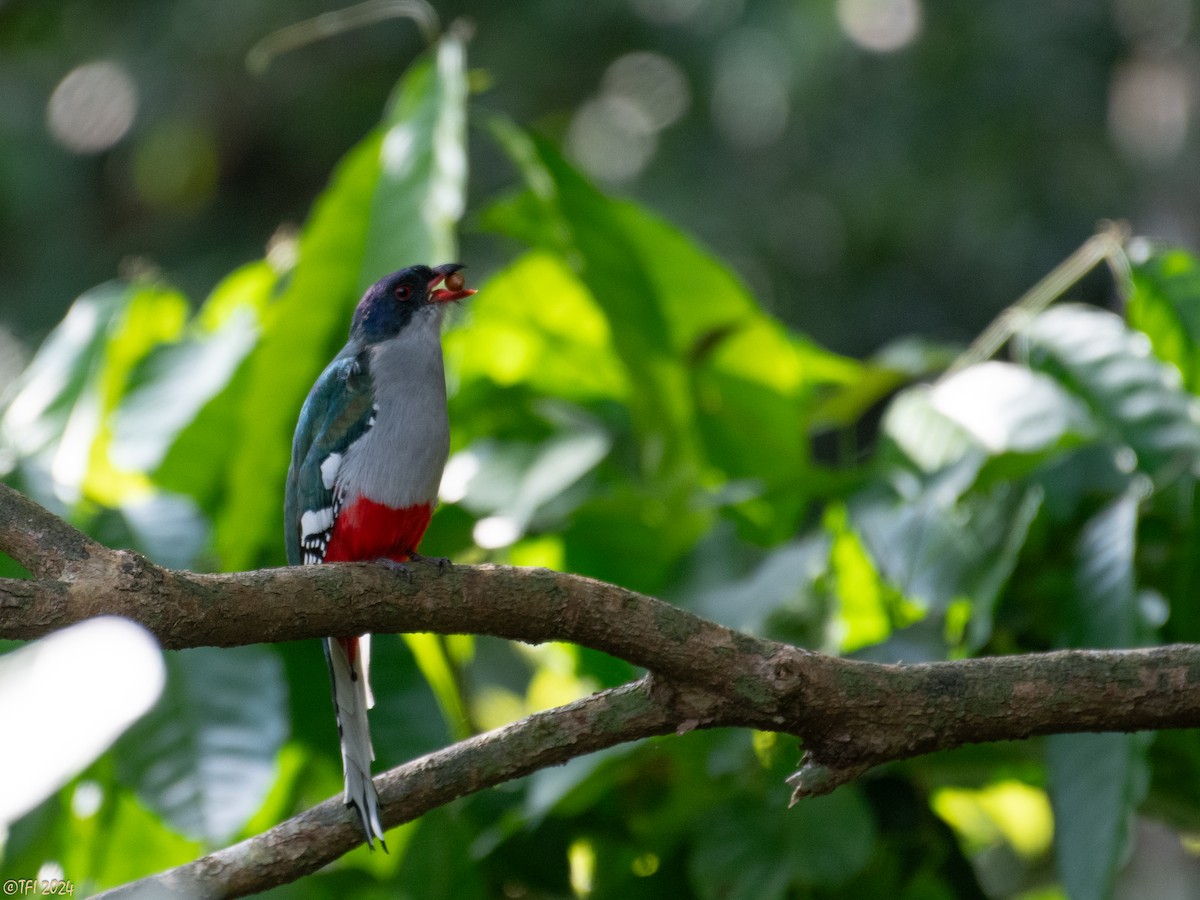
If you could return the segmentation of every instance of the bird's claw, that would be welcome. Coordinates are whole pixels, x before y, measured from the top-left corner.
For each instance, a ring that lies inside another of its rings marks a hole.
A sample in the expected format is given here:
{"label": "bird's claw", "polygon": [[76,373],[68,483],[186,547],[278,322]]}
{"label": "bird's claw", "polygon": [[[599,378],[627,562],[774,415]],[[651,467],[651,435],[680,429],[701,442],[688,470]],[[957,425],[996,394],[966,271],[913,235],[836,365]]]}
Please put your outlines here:
{"label": "bird's claw", "polygon": [[426,557],[414,552],[410,555],[410,559],[415,562],[429,562],[435,564],[438,569],[439,575],[443,574],[452,566],[451,559],[444,557]]}
{"label": "bird's claw", "polygon": [[413,583],[413,573],[404,563],[385,557],[377,560],[380,565],[394,574],[404,577],[409,584]]}

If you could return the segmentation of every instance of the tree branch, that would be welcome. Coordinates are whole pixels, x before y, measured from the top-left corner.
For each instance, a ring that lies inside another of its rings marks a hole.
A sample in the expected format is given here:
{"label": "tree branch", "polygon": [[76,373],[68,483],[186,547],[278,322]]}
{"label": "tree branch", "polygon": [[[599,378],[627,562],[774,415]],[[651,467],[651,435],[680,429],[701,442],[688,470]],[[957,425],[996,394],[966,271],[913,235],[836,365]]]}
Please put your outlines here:
{"label": "tree branch", "polygon": [[[384,827],[391,829],[458,798],[596,750],[634,739],[668,733],[674,729],[672,709],[654,699],[655,688],[649,676],[635,683],[604,691],[569,705],[535,715],[400,766],[377,778]],[[257,836],[193,862],[98,895],[111,900],[127,900],[134,897],[240,897],[298,879],[322,867],[363,843],[362,827],[356,817],[349,814],[338,795]]]}
{"label": "tree branch", "polygon": [[67,573],[72,562],[86,562],[94,553],[112,553],[63,520],[7,485],[0,484],[0,549],[25,568],[36,578],[58,578]]}
{"label": "tree branch", "polygon": [[[1074,651],[910,665],[883,665],[835,658],[736,632],[655,599],[593,580],[551,571],[484,566],[456,566],[443,573],[432,563],[411,563],[411,580],[371,564],[343,564],[206,576],[163,569],[137,555],[100,547],[22,497],[11,511],[13,492],[0,486],[0,546],[41,577],[30,581],[0,580],[0,637],[33,638],[97,614],[121,615],[146,625],[165,647],[222,646],[370,632],[484,633],[532,643],[560,639],[601,650],[651,670],[653,676],[465,741],[393,770],[379,779],[384,823],[390,828],[456,798],[614,744],[697,727],[747,726],[797,735],[807,748],[804,763],[791,780],[796,798],[826,793],[877,764],[970,743],[1075,731],[1125,731],[1200,726],[1200,646],[1184,645],[1125,651]],[[336,797],[254,838],[155,878],[154,889],[199,889],[202,896],[238,896],[303,876],[361,841],[355,821]]]}

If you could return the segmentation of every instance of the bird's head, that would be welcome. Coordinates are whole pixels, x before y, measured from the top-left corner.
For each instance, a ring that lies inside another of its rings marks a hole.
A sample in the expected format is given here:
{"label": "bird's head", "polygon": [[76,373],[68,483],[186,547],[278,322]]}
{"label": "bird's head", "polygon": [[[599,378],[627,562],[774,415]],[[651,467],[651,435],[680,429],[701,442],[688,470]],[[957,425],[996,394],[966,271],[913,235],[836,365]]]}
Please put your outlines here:
{"label": "bird's head", "polygon": [[417,265],[393,273],[379,280],[368,289],[357,306],[352,323],[351,334],[369,344],[393,338],[414,320],[429,317],[439,318],[446,304],[473,295],[477,291],[465,287],[465,281],[459,271],[463,266],[455,262],[434,267]]}

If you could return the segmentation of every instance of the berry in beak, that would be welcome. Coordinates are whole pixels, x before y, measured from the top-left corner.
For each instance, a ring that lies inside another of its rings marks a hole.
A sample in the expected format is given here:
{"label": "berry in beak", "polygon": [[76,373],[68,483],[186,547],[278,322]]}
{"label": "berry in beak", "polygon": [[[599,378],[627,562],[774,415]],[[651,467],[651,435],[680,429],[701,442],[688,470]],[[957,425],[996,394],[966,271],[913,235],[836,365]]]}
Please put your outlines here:
{"label": "berry in beak", "polygon": [[445,303],[460,300],[475,294],[477,290],[465,288],[465,277],[458,271],[464,267],[460,264],[452,263],[438,266],[433,269],[435,276],[429,283],[429,303]]}

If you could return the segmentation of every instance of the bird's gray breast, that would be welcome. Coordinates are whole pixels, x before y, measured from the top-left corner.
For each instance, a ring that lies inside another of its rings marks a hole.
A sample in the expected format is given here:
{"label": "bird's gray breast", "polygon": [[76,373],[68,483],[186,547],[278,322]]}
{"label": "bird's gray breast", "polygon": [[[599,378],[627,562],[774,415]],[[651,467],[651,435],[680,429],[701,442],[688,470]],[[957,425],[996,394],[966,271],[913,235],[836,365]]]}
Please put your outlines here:
{"label": "bird's gray breast", "polygon": [[449,448],[449,432],[439,316],[413,320],[398,336],[372,347],[369,364],[375,400],[374,420],[367,432],[348,448],[337,472],[337,492],[350,503],[357,495],[396,508],[435,501]]}

